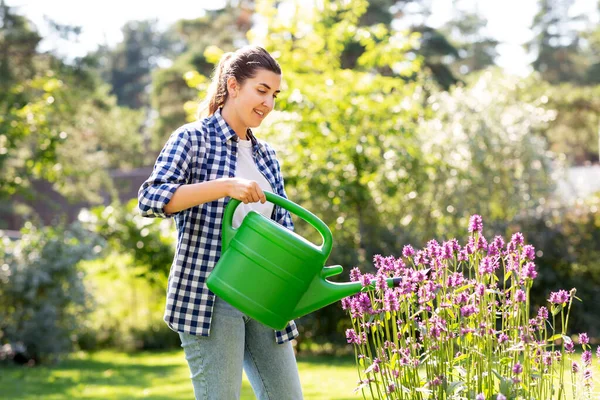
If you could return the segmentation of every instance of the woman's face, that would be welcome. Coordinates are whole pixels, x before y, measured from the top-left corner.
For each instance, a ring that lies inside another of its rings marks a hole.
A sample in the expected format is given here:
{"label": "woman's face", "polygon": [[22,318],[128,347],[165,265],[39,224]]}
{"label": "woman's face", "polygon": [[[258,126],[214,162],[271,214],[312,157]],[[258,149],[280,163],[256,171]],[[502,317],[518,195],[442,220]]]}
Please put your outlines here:
{"label": "woman's face", "polygon": [[266,116],[273,110],[276,97],[280,91],[281,79],[281,75],[265,69],[259,69],[254,77],[246,80],[240,87],[232,77],[228,83],[230,91],[230,99],[240,122],[246,127],[254,128],[259,126]]}

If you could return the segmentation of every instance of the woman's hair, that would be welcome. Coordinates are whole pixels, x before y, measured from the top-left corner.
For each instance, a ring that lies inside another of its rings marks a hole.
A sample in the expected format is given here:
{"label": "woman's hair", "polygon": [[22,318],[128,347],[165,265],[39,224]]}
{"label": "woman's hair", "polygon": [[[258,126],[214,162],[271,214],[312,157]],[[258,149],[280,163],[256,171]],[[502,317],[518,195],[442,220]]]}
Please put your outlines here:
{"label": "woman's hair", "polygon": [[214,70],[211,83],[208,89],[206,98],[200,105],[198,112],[198,117],[203,117],[213,115],[218,108],[223,106],[228,98],[227,83],[228,78],[233,76],[239,85],[242,85],[247,79],[255,77],[259,69],[267,70],[275,73],[281,75],[281,69],[279,65],[267,51],[261,47],[257,46],[246,46],[234,52],[225,53],[221,58]]}

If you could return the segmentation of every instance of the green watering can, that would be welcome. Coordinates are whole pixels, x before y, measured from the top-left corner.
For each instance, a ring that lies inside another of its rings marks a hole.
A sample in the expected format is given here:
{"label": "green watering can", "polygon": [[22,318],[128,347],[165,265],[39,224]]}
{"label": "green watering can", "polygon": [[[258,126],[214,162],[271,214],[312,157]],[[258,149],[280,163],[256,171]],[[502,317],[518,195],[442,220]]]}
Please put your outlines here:
{"label": "green watering can", "polygon": [[[336,283],[330,282],[325,278],[342,273],[343,267],[338,265],[329,267],[324,266],[332,248],[332,235],[327,225],[313,214],[289,200],[270,192],[265,192],[267,200],[286,209],[309,223],[322,235],[323,242],[322,246],[317,246],[273,221],[254,211],[248,213],[239,228],[232,229],[233,213],[241,201],[232,198],[226,207],[223,219],[222,240],[222,251],[220,259],[207,279],[207,286],[215,294],[248,316],[266,325],[278,330],[284,329],[290,320],[303,316],[360,291],[362,287],[361,282]],[[387,283],[390,287],[397,283],[396,279],[389,278]]]}

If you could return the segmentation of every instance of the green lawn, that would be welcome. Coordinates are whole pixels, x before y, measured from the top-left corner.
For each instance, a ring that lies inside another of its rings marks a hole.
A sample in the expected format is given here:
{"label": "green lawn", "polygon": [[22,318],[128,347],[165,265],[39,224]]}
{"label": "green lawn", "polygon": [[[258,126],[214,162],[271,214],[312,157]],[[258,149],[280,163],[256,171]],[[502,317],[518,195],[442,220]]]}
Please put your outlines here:
{"label": "green lawn", "polygon": [[[18,367],[0,367],[0,399],[17,399],[22,400],[41,399],[45,400],[74,399],[192,399],[193,393],[186,362],[181,351],[154,353],[141,353],[129,355],[122,353],[104,351],[92,354],[78,353],[54,367],[41,366],[32,368]],[[304,393],[307,400],[347,400],[362,398],[352,392],[356,383],[356,375],[353,358],[318,357],[299,357],[298,361]],[[249,383],[244,375],[241,399],[255,399]]]}
{"label": "green lawn", "polygon": [[[0,399],[30,400],[35,399],[51,400],[66,399],[176,399],[193,399],[193,393],[186,362],[181,351],[136,353],[131,355],[117,352],[105,351],[96,353],[77,353],[56,366],[44,366],[31,368],[12,366],[0,367]],[[361,395],[353,393],[357,378],[352,357],[299,356],[298,363],[304,392],[306,400],[355,400],[362,399]],[[594,357],[594,400],[600,386],[600,361]],[[248,382],[244,375],[241,399],[256,399]]]}

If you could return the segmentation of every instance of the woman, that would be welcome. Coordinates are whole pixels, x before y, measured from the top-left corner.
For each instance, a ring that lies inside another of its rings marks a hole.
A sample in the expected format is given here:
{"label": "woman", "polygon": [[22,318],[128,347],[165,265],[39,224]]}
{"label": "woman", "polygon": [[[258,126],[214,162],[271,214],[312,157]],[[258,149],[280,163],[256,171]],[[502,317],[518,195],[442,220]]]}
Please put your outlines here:
{"label": "woman", "polygon": [[282,331],[277,332],[244,315],[208,290],[206,280],[221,254],[221,227],[224,210],[230,197],[242,201],[234,216],[233,226],[237,227],[249,210],[256,210],[293,231],[293,224],[289,212],[266,201],[264,189],[285,197],[284,184],[276,154],[268,144],[255,138],[250,128],[258,127],[273,108],[281,83],[281,68],[268,52],[259,47],[245,47],[233,53],[225,53],[215,70],[211,87],[201,110],[207,117],[181,127],[173,133],[158,157],[151,175],[139,190],[139,207],[144,217],[174,217],[178,233],[175,257],[170,272],[164,319],[171,329],[179,333],[191,374],[196,399],[239,399],[243,368],[246,372],[258,399],[302,399],[302,393],[291,340],[299,334],[293,321]]}

